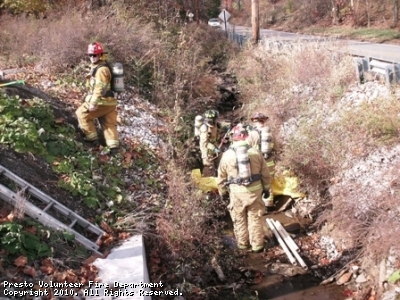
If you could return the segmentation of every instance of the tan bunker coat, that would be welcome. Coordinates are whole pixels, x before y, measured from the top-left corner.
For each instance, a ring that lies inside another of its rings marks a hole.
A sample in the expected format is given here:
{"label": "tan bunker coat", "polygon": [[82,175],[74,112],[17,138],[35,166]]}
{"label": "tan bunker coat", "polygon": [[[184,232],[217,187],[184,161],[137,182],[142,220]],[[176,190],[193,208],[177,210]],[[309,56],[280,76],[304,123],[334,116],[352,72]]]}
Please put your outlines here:
{"label": "tan bunker coat", "polygon": [[[236,154],[234,150],[230,148],[223,154],[219,165],[217,182],[220,193],[224,194],[229,190],[230,201],[228,208],[233,222],[235,238],[239,249],[247,249],[250,245],[253,251],[257,251],[264,248],[263,215],[265,211],[265,207],[261,197],[264,190],[268,191],[270,187],[270,176],[267,165],[261,153],[257,149],[251,148],[248,150],[248,154],[250,162],[251,176],[259,174],[259,179],[246,186],[235,184],[229,184],[230,180],[238,177],[238,172]],[[231,147],[235,147],[235,143],[244,143],[242,142],[234,142]]]}
{"label": "tan bunker coat", "polygon": [[[105,65],[103,61],[99,61],[102,66],[92,64],[90,73],[87,77],[87,85],[89,92],[85,98],[85,102],[77,109],[76,113],[80,127],[84,133],[87,141],[91,141],[98,140],[98,134],[93,120],[97,118],[104,133],[104,136],[107,146],[111,148],[117,148],[119,145],[119,141],[117,127],[117,112],[116,110],[117,102],[111,90],[111,73],[109,68]],[[94,111],[89,111],[89,105],[97,105],[97,109]]]}

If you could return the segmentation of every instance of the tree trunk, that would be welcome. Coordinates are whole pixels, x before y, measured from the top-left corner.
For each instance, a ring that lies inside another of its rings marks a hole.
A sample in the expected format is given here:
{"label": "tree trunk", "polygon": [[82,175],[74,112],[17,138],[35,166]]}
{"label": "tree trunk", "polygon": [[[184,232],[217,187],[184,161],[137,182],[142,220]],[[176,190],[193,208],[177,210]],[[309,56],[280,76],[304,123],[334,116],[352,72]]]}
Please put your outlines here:
{"label": "tree trunk", "polygon": [[253,43],[256,44],[258,43],[259,39],[259,0],[252,0],[252,33]]}
{"label": "tree trunk", "polygon": [[199,19],[199,0],[195,0],[195,9],[196,21],[199,26],[200,21],[199,23],[200,20]]}
{"label": "tree trunk", "polygon": [[332,8],[332,25],[337,25],[338,23],[338,12],[337,12],[335,0],[331,0]]}
{"label": "tree trunk", "polygon": [[398,4],[398,0],[393,0],[393,27],[397,26],[398,20],[398,10],[399,6]]}
{"label": "tree trunk", "polygon": [[341,2],[337,0],[331,0],[332,8],[332,23],[333,25],[337,25],[342,21],[341,18]]}
{"label": "tree trunk", "polygon": [[367,27],[370,28],[370,13],[369,0],[365,0],[366,7],[367,21]]}

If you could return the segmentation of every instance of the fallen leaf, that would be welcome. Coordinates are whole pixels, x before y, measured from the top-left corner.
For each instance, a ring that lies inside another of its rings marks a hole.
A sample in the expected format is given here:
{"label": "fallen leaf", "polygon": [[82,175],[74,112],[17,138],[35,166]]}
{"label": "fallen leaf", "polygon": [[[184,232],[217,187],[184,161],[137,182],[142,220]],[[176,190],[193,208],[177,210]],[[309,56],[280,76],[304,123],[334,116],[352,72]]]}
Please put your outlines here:
{"label": "fallen leaf", "polygon": [[37,228],[33,226],[31,227],[27,227],[23,228],[26,229],[24,230],[34,235],[36,235],[37,229]]}
{"label": "fallen leaf", "polygon": [[13,222],[14,220],[14,216],[15,218],[14,212],[10,212],[7,217],[7,218],[9,222]]}
{"label": "fallen leaf", "polygon": [[23,271],[23,273],[30,276],[34,278],[34,276],[35,278],[37,274],[35,268],[34,268],[30,266],[26,266]]}
{"label": "fallen leaf", "polygon": [[107,245],[111,244],[114,240],[114,237],[110,235],[108,235],[108,237],[103,240],[102,243],[103,245]]}
{"label": "fallen leaf", "polygon": [[101,153],[98,157],[99,162],[101,163],[105,163],[109,161],[110,159],[108,155],[101,155]]}
{"label": "fallen leaf", "polygon": [[2,207],[2,209],[0,211],[0,218],[6,218],[9,213],[8,209],[6,207]]}
{"label": "fallen leaf", "polygon": [[69,282],[76,282],[78,278],[76,274],[71,270],[67,270],[66,273],[66,281]]}
{"label": "fallen leaf", "polygon": [[27,261],[27,257],[25,256],[19,256],[19,257],[15,259],[14,264],[15,265],[19,267],[22,267],[26,265],[28,260]]}
{"label": "fallen leaf", "polygon": [[53,276],[54,276],[54,279],[58,282],[62,282],[66,280],[67,276],[66,272],[55,272]]}
{"label": "fallen leaf", "polygon": [[324,266],[329,265],[329,259],[325,258],[321,258],[320,260],[320,264]]}
{"label": "fallen leaf", "polygon": [[123,240],[124,240],[130,237],[130,234],[126,232],[122,232],[118,234],[118,239]]}
{"label": "fallen leaf", "polygon": [[343,294],[344,298],[345,296],[346,298],[351,296],[352,294],[353,296],[353,291],[349,289],[345,289],[342,294]]}
{"label": "fallen leaf", "polygon": [[49,258],[47,258],[42,260],[42,267],[41,265],[40,269],[43,273],[48,274],[46,275],[53,274],[56,270],[56,269],[53,264]]}
{"label": "fallen leaf", "polygon": [[349,272],[348,272],[344,274],[336,281],[337,285],[342,285],[348,282],[349,282],[352,277],[353,273]]}
{"label": "fallen leaf", "polygon": [[108,233],[112,233],[113,231],[109,225],[104,221],[102,221],[100,225],[100,227]]}
{"label": "fallen leaf", "polygon": [[53,268],[49,266],[41,266],[40,269],[43,273],[49,275],[54,273],[55,269],[53,266]]}
{"label": "fallen leaf", "polygon": [[65,122],[65,118],[61,117],[55,120],[56,125],[57,124],[61,124]]}
{"label": "fallen leaf", "polygon": [[82,261],[82,265],[87,265],[91,264],[98,258],[102,258],[102,256],[98,254],[95,254],[93,255],[86,259],[87,260]]}
{"label": "fallen leaf", "polygon": [[132,158],[132,154],[128,152],[125,152],[124,155],[124,159],[125,163],[129,164],[131,162]]}

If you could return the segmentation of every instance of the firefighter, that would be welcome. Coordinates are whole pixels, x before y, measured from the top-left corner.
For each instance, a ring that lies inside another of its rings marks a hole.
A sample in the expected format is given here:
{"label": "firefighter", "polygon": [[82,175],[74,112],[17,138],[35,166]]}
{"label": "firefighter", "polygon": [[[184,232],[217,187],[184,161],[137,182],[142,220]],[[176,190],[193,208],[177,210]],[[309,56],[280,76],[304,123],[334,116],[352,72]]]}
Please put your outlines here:
{"label": "firefighter", "polygon": [[199,143],[203,168],[203,176],[216,176],[216,171],[218,164],[218,156],[220,151],[218,146],[219,134],[219,127],[217,121],[218,115],[219,117],[219,112],[215,110],[207,110],[203,115],[203,123],[199,129]]}
{"label": "firefighter", "polygon": [[[232,130],[232,144],[228,150],[223,153],[219,166],[217,181],[219,193],[222,198],[226,198],[229,190],[229,202],[228,209],[233,222],[234,232],[238,249],[247,250],[251,247],[252,252],[261,252],[264,248],[264,220],[263,216],[265,208],[262,197],[268,197],[270,186],[270,177],[267,165],[261,153],[248,145],[246,138],[249,136],[246,130],[242,125],[237,125]],[[243,151],[239,152],[239,148],[247,149],[247,154]]]}
{"label": "firefighter", "polygon": [[78,119],[79,125],[85,136],[85,139],[92,149],[99,146],[99,137],[94,123],[94,119],[98,119],[99,123],[104,134],[106,144],[110,149],[110,155],[118,154],[119,140],[117,129],[117,112],[116,110],[117,102],[111,89],[111,71],[106,65],[105,53],[101,44],[97,42],[88,45],[87,55],[89,56],[91,64],[89,73],[87,77],[86,85],[88,90],[84,103],[75,111]]}
{"label": "firefighter", "polygon": [[[252,115],[251,118],[252,123],[249,129],[249,135],[247,139],[249,145],[261,151],[267,164],[271,178],[273,178],[275,171],[275,167],[273,151],[274,145],[270,128],[266,124],[268,117],[262,113],[258,112]],[[273,194],[270,189],[270,197],[267,199],[263,199],[267,207],[273,206]]]}

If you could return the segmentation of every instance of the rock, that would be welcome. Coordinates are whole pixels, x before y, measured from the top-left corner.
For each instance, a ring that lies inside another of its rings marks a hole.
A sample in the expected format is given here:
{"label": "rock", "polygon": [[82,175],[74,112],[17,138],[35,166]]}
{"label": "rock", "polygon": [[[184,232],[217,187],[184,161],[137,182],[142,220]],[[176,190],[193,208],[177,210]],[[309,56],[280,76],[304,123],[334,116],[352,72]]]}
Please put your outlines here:
{"label": "rock", "polygon": [[354,275],[357,275],[359,273],[360,269],[360,267],[356,265],[353,265],[351,268],[352,271]]}
{"label": "rock", "polygon": [[359,275],[359,277],[358,275],[356,279],[356,283],[363,283],[367,282],[367,278],[366,277],[363,273]]}
{"label": "rock", "polygon": [[304,269],[300,266],[294,266],[290,264],[276,263],[272,263],[270,264],[265,266],[271,274],[279,274],[285,276],[291,277],[297,275],[304,275],[308,273],[308,271]]}
{"label": "rock", "polygon": [[350,281],[352,277],[353,273],[349,272],[348,272],[344,274],[336,281],[337,285],[342,285]]}
{"label": "rock", "polygon": [[300,224],[297,222],[290,222],[292,223],[284,224],[283,225],[284,229],[289,233],[294,232],[298,232],[300,229]]}
{"label": "rock", "polygon": [[399,294],[395,291],[387,291],[382,294],[381,300],[396,300]]}

